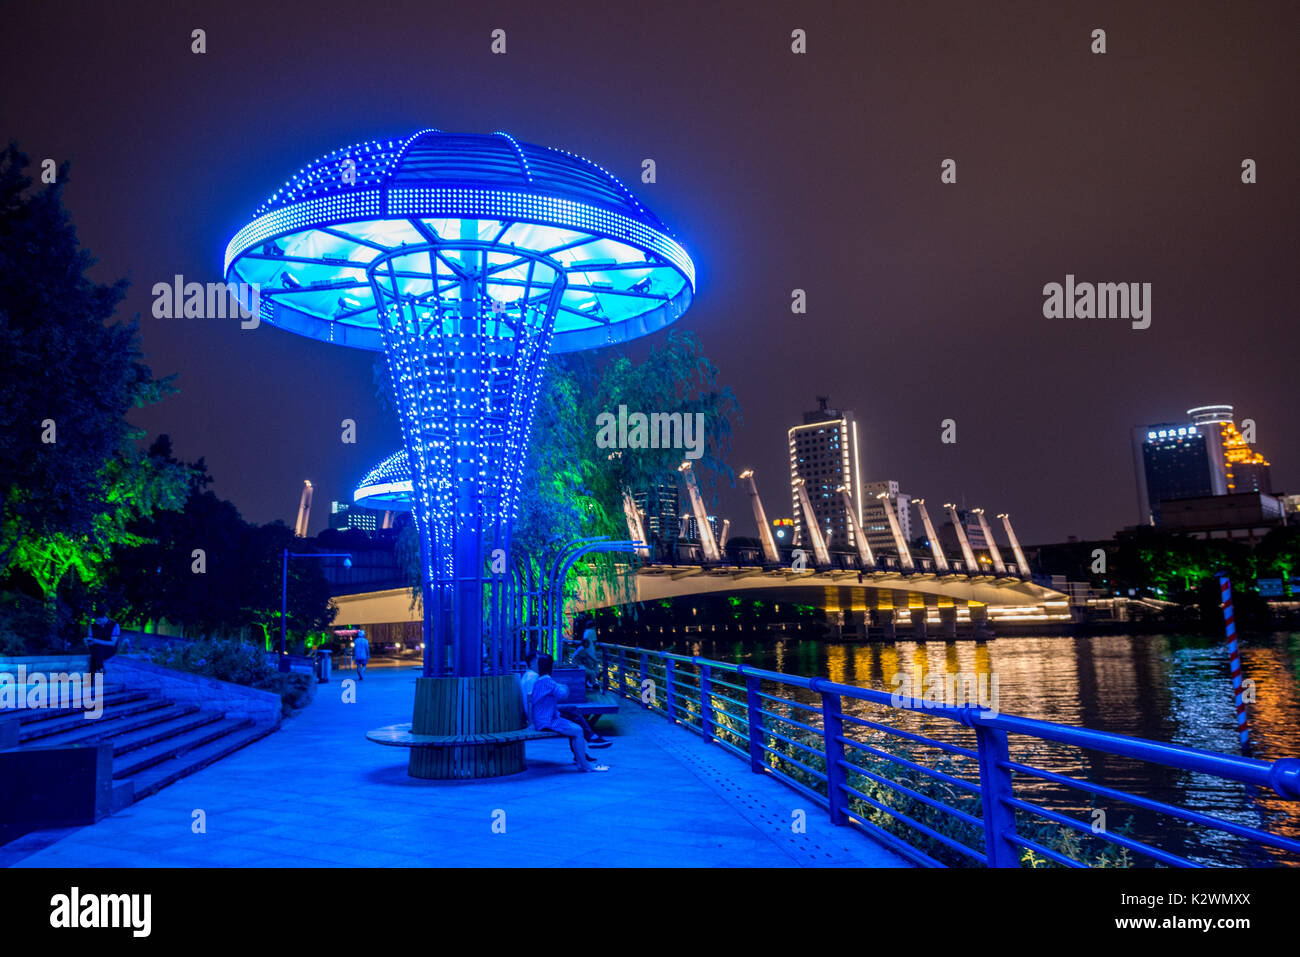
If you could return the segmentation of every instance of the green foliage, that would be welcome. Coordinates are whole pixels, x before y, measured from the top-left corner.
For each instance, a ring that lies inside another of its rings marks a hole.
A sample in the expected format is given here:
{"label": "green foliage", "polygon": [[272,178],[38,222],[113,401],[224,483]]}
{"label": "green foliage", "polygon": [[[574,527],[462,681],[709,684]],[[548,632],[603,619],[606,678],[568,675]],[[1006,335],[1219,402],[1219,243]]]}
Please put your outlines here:
{"label": "green foliage", "polygon": [[150,659],[155,663],[173,669],[253,688],[271,691],[281,696],[283,713],[287,715],[304,707],[314,698],[316,683],[315,676],[291,673],[283,674],[269,664],[265,652],[254,645],[234,640],[212,639],[192,642],[172,643],[153,652]]}
{"label": "green foliage", "polygon": [[63,651],[48,642],[49,635],[43,603],[38,600],[20,593],[0,593],[0,656],[18,656],[53,651]]}
{"label": "green foliage", "polygon": [[[622,355],[600,358],[590,352],[549,358],[535,413],[533,429],[522,475],[518,515],[512,531],[511,553],[533,562],[535,571],[559,543],[585,537],[627,538],[628,532],[623,510],[623,488],[653,488],[660,482],[676,482],[682,449],[609,450],[596,447],[597,415],[626,404],[631,410],[704,413],[705,439],[704,457],[694,463],[704,490],[718,477],[733,478],[726,461],[734,419],[740,415],[733,391],[718,384],[716,367],[702,355],[698,341],[688,334],[669,333],[639,365]],[[595,555],[575,566],[566,582],[566,592],[571,595],[583,577],[598,596],[619,597],[627,586],[627,555]],[[420,583],[419,540],[413,529],[398,536],[398,559],[411,585],[413,602],[418,598]]]}
{"label": "green foliage", "polygon": [[[74,572],[81,583],[92,587],[100,583],[103,568],[119,550],[147,543],[150,539],[137,531],[138,523],[161,510],[178,511],[184,504],[189,475],[184,467],[140,451],[129,444],[122,447],[105,465],[101,472],[103,510],[91,518],[90,530],[83,535],[47,530],[40,534],[15,532],[11,540],[10,563],[12,569],[27,572],[49,601],[53,599],[60,583],[69,571]],[[141,438],[144,433],[131,433],[130,438]]]}
{"label": "green foliage", "polygon": [[1226,570],[1235,582],[1252,582],[1255,578],[1256,558],[1248,546],[1240,542],[1196,539],[1151,527],[1141,527],[1122,540],[1112,567],[1116,588],[1132,588],[1173,600],[1192,601],[1194,593],[1205,580],[1220,570]]}
{"label": "green foliage", "polygon": [[110,321],[126,290],[125,280],[102,286],[85,276],[95,260],[80,245],[61,197],[69,174],[65,165],[55,183],[34,190],[26,157],[13,143],[0,154],[0,406],[6,413],[0,432],[0,572],[14,588],[35,587],[46,599],[44,630],[52,641],[58,632],[58,590],[70,571],[82,586],[98,586],[104,568],[118,550],[144,542],[132,526],[160,510],[180,508],[188,479],[182,466],[141,451],[136,444],[145,434],[130,427],[125,416],[131,408],[155,402],[172,389],[169,380],[156,381],[142,361],[136,324]]}
{"label": "green foliage", "polygon": [[[33,190],[26,157],[13,143],[0,154],[0,407],[6,412],[0,432],[0,489],[5,513],[0,528],[0,573],[17,563],[32,574],[48,597],[70,568],[91,578],[111,546],[125,544],[123,529],[133,517],[167,505],[170,476],[160,474],[133,449],[138,435],[125,420],[128,409],[158,400],[171,386],[155,380],[142,362],[136,324],[110,321],[126,290],[125,280],[102,286],[85,275],[95,260],[80,245],[61,198],[69,173],[62,167],[55,183]],[[51,421],[56,442],[42,441]]]}
{"label": "green foliage", "polygon": [[[245,522],[233,505],[204,488],[211,480],[202,461],[184,467],[190,477],[189,494],[179,512],[158,514],[131,527],[141,543],[119,553],[106,580],[107,587],[121,597],[126,617],[142,621],[165,619],[190,631],[211,634],[256,629],[264,637],[279,629],[283,548],[306,552],[310,546],[294,539],[291,531],[281,523],[260,526]],[[289,611],[291,630],[296,636],[323,628],[334,619],[328,584],[317,560],[289,562]],[[151,451],[155,457],[172,462],[170,442],[163,435]],[[203,550],[204,572],[195,573],[195,549]]]}
{"label": "green foliage", "polygon": [[268,664],[265,652],[253,645],[233,640],[213,639],[190,642],[173,642],[151,653],[152,662],[166,667],[254,688],[268,688],[278,672]]}
{"label": "green foliage", "polygon": [[1283,581],[1284,592],[1289,598],[1292,594],[1290,579],[1300,573],[1300,525],[1289,525],[1272,529],[1260,543],[1255,553],[1259,569],[1262,577],[1280,577]]}

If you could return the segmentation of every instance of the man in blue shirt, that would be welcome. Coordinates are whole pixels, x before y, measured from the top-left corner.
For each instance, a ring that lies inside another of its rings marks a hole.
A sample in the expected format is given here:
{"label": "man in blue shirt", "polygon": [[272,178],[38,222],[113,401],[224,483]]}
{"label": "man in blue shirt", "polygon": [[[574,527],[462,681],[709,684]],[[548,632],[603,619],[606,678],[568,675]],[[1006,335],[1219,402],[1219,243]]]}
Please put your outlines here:
{"label": "man in blue shirt", "polygon": [[[529,724],[533,723],[532,702],[533,690],[536,682],[540,676],[538,670],[539,652],[535,649],[525,649],[525,671],[521,678],[521,688],[524,710]],[[577,710],[569,706],[559,705],[557,709],[561,717],[571,720],[580,726],[589,749],[601,749],[610,747],[612,742],[595,732],[584,716]],[[560,686],[567,693],[568,689]]]}
{"label": "man in blue shirt", "polygon": [[531,702],[532,719],[535,729],[555,731],[567,737],[577,765],[583,772],[602,772],[610,770],[607,766],[594,763],[594,759],[588,754],[582,726],[561,715],[558,702],[567,695],[569,689],[552,678],[553,658],[549,655],[542,654],[537,659],[538,678],[532,683]]}

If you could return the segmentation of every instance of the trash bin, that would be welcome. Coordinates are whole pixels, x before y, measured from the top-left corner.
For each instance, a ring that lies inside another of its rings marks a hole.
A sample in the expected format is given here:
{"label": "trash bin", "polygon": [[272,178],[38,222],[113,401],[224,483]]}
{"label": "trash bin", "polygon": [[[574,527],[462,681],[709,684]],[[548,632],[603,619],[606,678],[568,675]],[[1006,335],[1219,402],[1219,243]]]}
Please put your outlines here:
{"label": "trash bin", "polygon": [[318,683],[328,683],[330,679],[331,665],[331,659],[332,651],[322,649],[317,651],[318,675]]}

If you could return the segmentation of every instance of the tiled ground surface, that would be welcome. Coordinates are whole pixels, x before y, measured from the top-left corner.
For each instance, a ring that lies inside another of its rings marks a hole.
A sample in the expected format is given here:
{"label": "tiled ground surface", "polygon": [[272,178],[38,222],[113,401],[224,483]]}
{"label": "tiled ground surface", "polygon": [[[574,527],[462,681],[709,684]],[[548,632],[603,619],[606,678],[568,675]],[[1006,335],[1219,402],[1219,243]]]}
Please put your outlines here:
{"label": "tiled ground surface", "polygon": [[[340,680],[353,674],[339,671],[308,709],[271,736],[93,826],[29,835],[0,848],[0,866],[151,866],[906,866],[898,857],[852,829],[833,827],[819,808],[776,781],[751,773],[746,763],[628,702],[601,727],[616,744],[598,755],[613,768],[609,773],[583,774],[575,770],[566,743],[556,740],[530,742],[528,772],[498,779],[462,782],[420,781],[406,776],[406,750],[370,744],[363,735],[372,728],[409,719],[415,669],[371,669],[354,704],[343,704]],[[191,833],[194,809],[206,811],[206,834]],[[792,833],[792,813],[806,810],[807,833]],[[504,834],[492,830],[499,813],[504,812]]]}

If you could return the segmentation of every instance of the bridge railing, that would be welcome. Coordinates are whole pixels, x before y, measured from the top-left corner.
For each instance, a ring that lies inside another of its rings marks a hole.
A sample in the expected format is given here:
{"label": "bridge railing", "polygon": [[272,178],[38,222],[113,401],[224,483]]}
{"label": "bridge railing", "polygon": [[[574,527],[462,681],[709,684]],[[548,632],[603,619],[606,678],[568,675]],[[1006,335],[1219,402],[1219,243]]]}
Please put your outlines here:
{"label": "bridge railing", "polygon": [[[894,555],[877,555],[874,563],[863,565],[855,550],[833,550],[829,552],[830,564],[822,568],[815,564],[811,548],[805,548],[805,568],[810,571],[827,570],[871,573],[884,572],[907,574],[935,574],[935,563],[931,556],[914,555],[914,568],[909,572],[904,570],[898,557]],[[677,564],[721,567],[742,566],[761,566],[773,568],[789,568],[794,563],[792,547],[785,547],[780,550],[781,563],[772,566],[766,560],[761,547],[732,544],[728,546],[722,562],[710,563],[704,561],[702,547],[698,543],[678,540],[675,544],[673,553]],[[945,574],[978,577],[995,575],[991,568],[966,568],[962,559],[948,559],[949,571]],[[1014,563],[1006,563],[1003,578],[1028,578],[1028,572],[1022,573]]]}
{"label": "bridge railing", "polygon": [[[1300,863],[1300,758],[1267,762],[1004,714],[977,705],[957,707],[917,698],[663,651],[601,643],[603,686],[693,731],[749,763],[752,771],[771,775],[825,810],[836,824],[857,827],[915,863],[925,866],[1263,866]],[[1195,794],[1199,810],[1174,803]],[[1091,776],[1066,773],[1081,764],[1094,770]]]}

